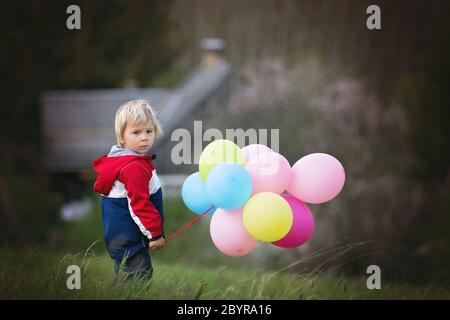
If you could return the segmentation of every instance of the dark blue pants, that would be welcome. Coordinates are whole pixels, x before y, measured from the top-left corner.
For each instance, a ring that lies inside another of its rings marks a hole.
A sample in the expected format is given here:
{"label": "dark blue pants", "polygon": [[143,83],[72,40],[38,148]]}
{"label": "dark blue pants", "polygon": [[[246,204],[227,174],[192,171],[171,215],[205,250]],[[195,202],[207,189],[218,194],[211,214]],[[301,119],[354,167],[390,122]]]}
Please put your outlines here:
{"label": "dark blue pants", "polygon": [[[149,252],[149,248],[144,248],[131,257],[127,257],[123,263],[122,272],[124,276],[124,280],[127,281],[135,277],[140,278],[146,280],[150,280],[152,276],[153,270],[150,256]],[[120,267],[122,263],[116,260],[114,269],[116,276],[116,282],[119,276]]]}

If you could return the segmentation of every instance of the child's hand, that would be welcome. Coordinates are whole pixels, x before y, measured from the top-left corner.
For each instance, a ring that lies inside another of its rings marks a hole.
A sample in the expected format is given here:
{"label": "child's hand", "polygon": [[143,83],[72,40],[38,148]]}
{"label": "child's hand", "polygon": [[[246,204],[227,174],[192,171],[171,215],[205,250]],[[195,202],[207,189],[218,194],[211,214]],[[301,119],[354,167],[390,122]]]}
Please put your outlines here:
{"label": "child's hand", "polygon": [[158,250],[163,248],[165,245],[165,240],[164,238],[160,238],[160,239],[153,241],[152,240],[149,244],[149,247],[154,250]]}

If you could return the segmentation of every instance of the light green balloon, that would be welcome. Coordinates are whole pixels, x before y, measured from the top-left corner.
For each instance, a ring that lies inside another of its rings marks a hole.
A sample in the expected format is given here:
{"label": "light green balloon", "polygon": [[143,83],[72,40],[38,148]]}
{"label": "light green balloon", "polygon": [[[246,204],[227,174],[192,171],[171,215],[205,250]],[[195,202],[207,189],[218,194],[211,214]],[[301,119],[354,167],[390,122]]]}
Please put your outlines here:
{"label": "light green balloon", "polygon": [[205,182],[207,177],[209,173],[217,164],[230,163],[236,163],[245,166],[244,157],[241,149],[236,144],[231,141],[224,139],[220,139],[214,141],[207,145],[200,156],[199,163],[199,172],[203,182]]}

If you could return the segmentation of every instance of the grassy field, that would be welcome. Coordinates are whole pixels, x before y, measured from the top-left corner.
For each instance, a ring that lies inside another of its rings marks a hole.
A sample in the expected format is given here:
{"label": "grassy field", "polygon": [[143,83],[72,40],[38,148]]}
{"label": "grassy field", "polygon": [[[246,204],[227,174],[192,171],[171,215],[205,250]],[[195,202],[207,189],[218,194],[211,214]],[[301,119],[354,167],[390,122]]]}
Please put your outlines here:
{"label": "grassy field", "polygon": [[[120,282],[113,287],[114,278],[111,259],[104,255],[97,256],[89,252],[72,254],[53,253],[43,249],[15,251],[3,248],[0,266],[0,299],[165,299],[169,300],[182,299],[253,299],[257,300],[298,299],[450,299],[450,293],[446,290],[430,287],[419,287],[383,283],[381,290],[367,290],[365,279],[354,279],[334,277],[325,275],[297,274],[282,272],[261,272],[250,270],[222,267],[217,269],[185,264],[169,264],[159,261],[158,256],[153,259],[155,268],[154,277],[150,282],[132,281],[126,283]],[[69,276],[66,272],[69,265],[78,265],[81,269],[81,289],[68,290],[66,282]]]}
{"label": "grassy field", "polygon": [[[0,250],[0,299],[212,299],[370,299],[450,299],[450,291],[434,286],[414,286],[402,283],[390,283],[382,279],[382,290],[367,290],[365,266],[361,265],[361,278],[339,277],[346,261],[356,261],[360,253],[357,248],[365,248],[367,242],[330,244],[316,252],[301,256],[300,260],[293,259],[287,250],[273,248],[266,244],[259,244],[255,250],[243,257],[228,257],[218,251],[212,243],[209,233],[209,217],[205,217],[169,243],[162,251],[152,252],[154,275],[150,283],[135,282],[119,283],[114,287],[113,261],[106,254],[97,198],[93,195],[94,207],[92,212],[80,220],[62,226],[58,240],[54,246],[44,245],[31,248],[15,248],[5,245]],[[172,234],[195,216],[187,210],[180,199],[165,199],[166,220],[165,225],[166,236]],[[81,289],[68,290],[66,283],[69,276],[67,269],[72,264],[81,268]],[[309,263],[315,259],[319,260],[310,267]]]}

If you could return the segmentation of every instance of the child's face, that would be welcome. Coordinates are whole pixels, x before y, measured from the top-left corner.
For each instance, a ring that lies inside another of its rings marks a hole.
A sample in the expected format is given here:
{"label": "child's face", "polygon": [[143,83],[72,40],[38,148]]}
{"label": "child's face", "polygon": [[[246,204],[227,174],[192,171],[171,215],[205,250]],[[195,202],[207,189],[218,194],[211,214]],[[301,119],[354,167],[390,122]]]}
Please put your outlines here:
{"label": "child's face", "polygon": [[153,144],[155,135],[154,134],[154,126],[151,122],[143,125],[134,125],[136,124],[131,125],[127,124],[124,131],[123,141],[125,148],[133,151],[143,155],[150,149]]}

